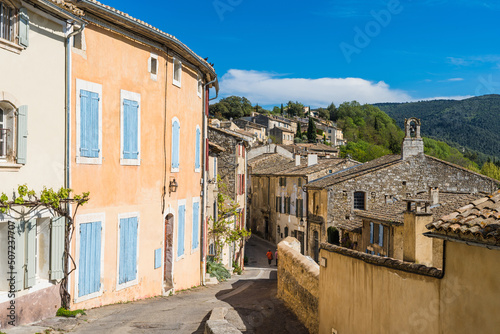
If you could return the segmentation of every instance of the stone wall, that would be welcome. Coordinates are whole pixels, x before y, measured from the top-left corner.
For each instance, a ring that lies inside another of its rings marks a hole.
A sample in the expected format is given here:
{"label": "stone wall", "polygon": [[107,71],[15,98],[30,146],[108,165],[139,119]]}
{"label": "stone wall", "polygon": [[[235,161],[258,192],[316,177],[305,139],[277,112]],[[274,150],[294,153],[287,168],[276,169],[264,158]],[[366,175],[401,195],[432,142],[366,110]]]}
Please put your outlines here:
{"label": "stone wall", "polygon": [[220,175],[222,183],[227,187],[219,189],[224,194],[229,196],[234,200],[236,200],[236,155],[237,139],[223,132],[213,128],[209,128],[208,133],[208,140],[224,148],[226,150],[220,154],[217,162],[218,166],[218,174]]}
{"label": "stone wall", "polygon": [[319,285],[319,266],[308,258],[300,254],[300,244],[295,238],[289,237],[278,244],[278,298],[282,299],[286,305],[308,329],[312,333],[318,333],[319,320],[318,315]]}

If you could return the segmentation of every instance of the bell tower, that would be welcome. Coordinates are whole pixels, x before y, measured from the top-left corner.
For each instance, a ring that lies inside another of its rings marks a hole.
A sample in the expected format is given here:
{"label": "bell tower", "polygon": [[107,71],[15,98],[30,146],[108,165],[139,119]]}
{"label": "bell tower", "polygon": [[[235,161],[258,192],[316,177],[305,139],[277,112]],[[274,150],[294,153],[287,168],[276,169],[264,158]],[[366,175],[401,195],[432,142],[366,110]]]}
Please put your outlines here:
{"label": "bell tower", "polygon": [[421,123],[419,119],[413,117],[405,120],[405,137],[403,141],[402,148],[402,159],[405,160],[409,157],[416,156],[424,153],[424,144],[420,134]]}

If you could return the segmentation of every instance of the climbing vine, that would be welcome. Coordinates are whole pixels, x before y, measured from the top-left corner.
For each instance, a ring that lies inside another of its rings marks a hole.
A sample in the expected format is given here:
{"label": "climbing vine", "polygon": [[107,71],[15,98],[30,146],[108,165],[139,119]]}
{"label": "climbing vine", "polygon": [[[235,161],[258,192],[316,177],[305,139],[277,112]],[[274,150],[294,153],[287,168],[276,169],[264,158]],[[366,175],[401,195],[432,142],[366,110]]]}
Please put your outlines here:
{"label": "climbing vine", "polygon": [[219,174],[217,180],[219,191],[217,195],[217,220],[210,216],[209,235],[214,241],[215,251],[215,256],[214,261],[220,263],[222,260],[222,254],[225,246],[233,243],[237,243],[240,250],[239,255],[244,244],[244,241],[250,237],[251,232],[242,227],[235,224],[235,218],[238,214],[239,205],[227,195],[225,195],[223,190],[227,190],[227,185],[221,181]]}
{"label": "climbing vine", "polygon": [[[63,308],[69,308],[70,304],[70,296],[67,285],[69,276],[76,268],[76,264],[70,253],[70,241],[72,237],[74,229],[74,219],[79,207],[88,202],[89,198],[89,192],[85,192],[79,195],[76,194],[71,197],[72,189],[66,188],[61,188],[57,191],[45,187],[38,195],[26,185],[19,185],[16,193],[10,199],[5,193],[1,193],[0,198],[0,212],[6,214],[16,213],[22,219],[30,217],[32,213],[46,208],[54,217],[62,217],[66,218],[64,249],[63,257],[64,261],[64,276],[61,281],[60,288],[61,303]],[[72,215],[69,209],[70,204],[76,205]],[[71,261],[71,268],[69,268],[69,261]]]}

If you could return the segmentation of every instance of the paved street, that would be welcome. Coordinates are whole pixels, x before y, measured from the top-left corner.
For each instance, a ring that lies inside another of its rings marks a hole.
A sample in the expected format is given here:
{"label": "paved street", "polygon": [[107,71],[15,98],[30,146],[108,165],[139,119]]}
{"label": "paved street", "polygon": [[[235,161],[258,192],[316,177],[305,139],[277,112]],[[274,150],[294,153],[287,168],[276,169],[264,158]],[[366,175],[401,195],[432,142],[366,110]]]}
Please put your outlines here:
{"label": "paved street", "polygon": [[62,330],[71,333],[174,333],[203,333],[205,322],[208,318],[212,309],[216,307],[225,307],[229,309],[227,320],[245,333],[279,334],[284,333],[307,333],[305,327],[284,307],[283,303],[276,298],[276,268],[274,264],[270,267],[265,256],[268,249],[274,252],[276,247],[256,237],[252,237],[247,244],[246,253],[249,259],[249,263],[242,276],[234,276],[231,280],[215,285],[179,292],[169,297],[160,297],[123,304],[111,305],[87,311],[87,315],[77,319],[52,318],[38,324],[40,327],[14,329],[7,332],[16,334],[41,332],[48,327]]}

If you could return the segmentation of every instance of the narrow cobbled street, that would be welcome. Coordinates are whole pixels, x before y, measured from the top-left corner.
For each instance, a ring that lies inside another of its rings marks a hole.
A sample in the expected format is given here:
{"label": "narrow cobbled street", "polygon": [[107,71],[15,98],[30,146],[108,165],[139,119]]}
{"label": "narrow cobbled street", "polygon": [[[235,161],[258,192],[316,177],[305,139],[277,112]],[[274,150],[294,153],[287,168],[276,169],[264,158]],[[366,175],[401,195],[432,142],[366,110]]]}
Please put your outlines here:
{"label": "narrow cobbled street", "polygon": [[307,333],[307,330],[276,296],[277,285],[275,259],[269,267],[265,254],[269,248],[274,253],[276,247],[269,243],[253,236],[247,243],[246,250],[249,262],[241,276],[234,275],[228,282],[178,292],[170,297],[159,297],[128,303],[105,306],[87,311],[87,315],[77,319],[51,318],[31,327],[22,327],[13,329],[7,333],[28,333],[43,332],[50,327],[65,333],[177,333],[203,333],[206,320],[209,318],[211,310],[217,307],[225,307],[229,310],[226,319],[244,333],[258,333],[267,334],[292,333],[296,334]]}

